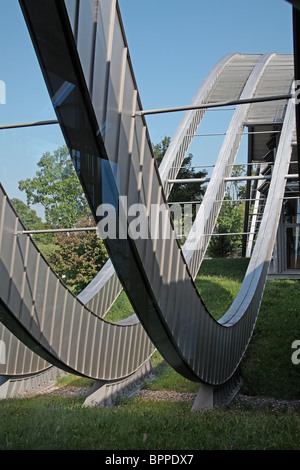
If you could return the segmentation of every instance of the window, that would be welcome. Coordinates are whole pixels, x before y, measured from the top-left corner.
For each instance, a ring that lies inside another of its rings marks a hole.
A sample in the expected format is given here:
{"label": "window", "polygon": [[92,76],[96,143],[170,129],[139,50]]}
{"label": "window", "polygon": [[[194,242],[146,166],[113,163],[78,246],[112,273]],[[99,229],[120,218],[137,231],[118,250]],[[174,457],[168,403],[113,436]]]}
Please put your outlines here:
{"label": "window", "polygon": [[300,199],[294,199],[292,200],[285,200],[283,208],[283,218],[285,229],[285,239],[286,269],[300,269]]}

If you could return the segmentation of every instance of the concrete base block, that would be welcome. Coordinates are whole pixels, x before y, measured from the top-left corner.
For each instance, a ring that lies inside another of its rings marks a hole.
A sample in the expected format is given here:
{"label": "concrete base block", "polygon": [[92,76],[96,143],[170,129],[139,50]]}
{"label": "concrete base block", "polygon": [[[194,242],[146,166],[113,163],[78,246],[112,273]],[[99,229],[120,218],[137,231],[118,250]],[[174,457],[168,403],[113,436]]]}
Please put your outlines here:
{"label": "concrete base block", "polygon": [[107,382],[96,381],[84,403],[84,407],[90,407],[99,406],[108,407],[112,406],[117,397],[122,396],[130,397],[140,389],[145,380],[150,380],[154,378],[151,360],[149,360],[132,375],[122,380]]}
{"label": "concrete base block", "polygon": [[66,374],[65,372],[59,369],[54,366],[50,366],[47,370],[30,375],[22,376],[0,376],[0,400],[7,399],[17,397],[25,397],[33,393],[36,393],[46,389],[54,385],[58,378]]}
{"label": "concrete base block", "polygon": [[202,384],[201,383],[200,388],[192,408],[191,412],[198,411],[203,411],[208,410],[213,408],[214,404],[214,387],[206,384]]}
{"label": "concrete base block", "polygon": [[10,377],[2,376],[0,376],[0,400],[4,400],[7,398],[9,386],[10,381]]}
{"label": "concrete base block", "polygon": [[228,406],[239,392],[242,385],[242,375],[240,367],[238,367],[234,374],[230,378],[228,381],[223,384],[215,386],[203,383],[200,386],[199,391],[192,408],[192,411],[202,411],[211,409],[215,407],[221,407]]}

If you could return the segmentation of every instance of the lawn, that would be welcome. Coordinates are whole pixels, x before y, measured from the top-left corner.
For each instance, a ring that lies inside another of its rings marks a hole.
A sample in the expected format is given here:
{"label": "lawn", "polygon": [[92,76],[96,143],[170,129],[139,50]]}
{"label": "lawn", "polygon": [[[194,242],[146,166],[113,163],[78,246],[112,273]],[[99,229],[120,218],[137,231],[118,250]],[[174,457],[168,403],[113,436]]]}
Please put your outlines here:
{"label": "lawn", "polygon": [[[255,406],[234,402],[228,407],[203,412],[191,413],[192,402],[159,402],[138,398],[121,398],[113,408],[83,408],[84,397],[65,398],[43,395],[22,399],[13,399],[0,402],[0,449],[92,450],[105,450],[104,457],[109,450],[191,451],[206,450],[300,450],[300,410],[277,409],[274,405]],[[291,360],[293,340],[300,339],[300,281],[267,281],[260,312],[253,337],[242,363],[244,382],[242,392],[250,395],[270,397],[291,400],[300,399],[300,365],[295,365]],[[196,280],[196,285],[211,313],[218,317],[224,314],[239,290],[248,261],[236,259],[232,260],[205,260]],[[152,382],[146,383],[145,387],[152,390],[173,390],[181,392],[197,392],[199,386],[179,376],[163,359],[157,351],[152,358],[156,379]],[[123,292],[107,318],[111,317],[115,321],[120,314],[125,317],[133,311]],[[90,380],[69,376],[61,382],[63,386],[92,384]]]}
{"label": "lawn", "polygon": [[300,450],[300,417],[299,412],[279,411],[271,408],[257,409],[249,407],[232,406],[224,410],[220,409],[199,413],[190,413],[191,403],[152,402],[136,398],[128,400],[111,408],[82,408],[83,398],[57,398],[42,396],[41,397],[18,400],[14,399],[0,404],[0,449],[15,450],[139,450],[163,451],[230,450],[266,450],[285,449]]}
{"label": "lawn", "polygon": [[[242,371],[244,379],[243,392],[248,394],[288,399],[300,399],[300,365],[293,364],[291,357],[293,353],[292,344],[294,340],[300,340],[300,280],[274,280],[267,281],[259,314],[253,336],[242,363]],[[217,320],[227,311],[236,296],[243,280],[248,263],[248,259],[228,259],[204,260],[195,282],[199,292],[209,311]],[[157,380],[152,384],[152,388],[172,390],[177,386],[179,391],[197,391],[198,385],[186,380],[174,372],[162,359],[160,355],[156,354],[153,359],[159,373]],[[105,319],[115,321],[119,318],[125,318],[132,313],[132,307],[123,291]]]}

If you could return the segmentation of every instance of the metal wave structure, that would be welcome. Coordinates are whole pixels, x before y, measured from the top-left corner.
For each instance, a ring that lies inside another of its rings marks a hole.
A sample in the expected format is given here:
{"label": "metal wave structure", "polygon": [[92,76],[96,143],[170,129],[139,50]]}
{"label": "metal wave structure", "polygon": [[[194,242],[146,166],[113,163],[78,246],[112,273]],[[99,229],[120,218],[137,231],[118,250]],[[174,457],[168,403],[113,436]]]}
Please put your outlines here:
{"label": "metal wave structure", "polygon": [[[6,360],[0,365],[1,375],[7,378],[3,385],[14,376],[14,383],[29,375],[33,379],[48,371],[55,377],[54,370],[50,371],[52,363],[60,370],[93,378],[98,381],[98,386],[130,379],[138,371],[138,376],[150,374],[149,361],[154,349],[138,322],[129,318],[126,323],[114,324],[106,322],[91,311],[63,285],[36,247],[31,238],[18,235],[18,231],[24,229],[1,186],[1,268],[1,338],[6,347]],[[18,325],[11,323],[7,310],[19,311]],[[122,362],[118,361],[119,350],[124,351],[126,356]],[[7,274],[8,264],[11,264],[11,273]],[[83,330],[85,335],[81,337]]]}
{"label": "metal wave structure", "polygon": [[[184,116],[159,169],[156,165],[130,58],[119,7],[116,0],[88,0],[84,2],[69,0],[19,0],[54,108],[81,183],[96,221],[101,223],[106,212],[110,212],[114,235],[103,239],[111,259],[87,289],[77,299],[68,291],[40,254],[30,237],[21,234],[23,227],[1,187],[0,276],[0,318],[5,333],[11,335],[12,351],[6,357],[20,357],[16,352],[21,343],[33,357],[17,369],[12,365],[0,374],[8,375],[14,367],[15,375],[38,373],[52,364],[60,369],[96,379],[97,385],[108,384],[112,387],[132,379],[134,374],[149,373],[149,361],[155,347],[179,374],[202,385],[194,409],[221,403],[239,387],[240,365],[254,330],[271,258],[294,145],[295,107],[291,94],[294,73],[292,56],[276,54],[229,54],[220,60],[205,79]],[[264,144],[274,132],[274,126],[281,129],[263,217],[243,284],[231,307],[218,322],[211,316],[200,296],[194,282],[216,223],[244,128],[251,125],[253,129],[264,125],[264,132],[259,135]],[[226,103],[237,104],[201,205],[184,246],[180,246],[168,209],[167,200],[192,139],[208,107]],[[110,324],[102,318],[123,287],[137,315],[124,322]],[[142,237],[133,236],[133,214],[127,209],[136,205],[145,207],[146,227]],[[158,236],[159,217],[151,211],[153,206],[159,207],[163,217],[163,225]]]}

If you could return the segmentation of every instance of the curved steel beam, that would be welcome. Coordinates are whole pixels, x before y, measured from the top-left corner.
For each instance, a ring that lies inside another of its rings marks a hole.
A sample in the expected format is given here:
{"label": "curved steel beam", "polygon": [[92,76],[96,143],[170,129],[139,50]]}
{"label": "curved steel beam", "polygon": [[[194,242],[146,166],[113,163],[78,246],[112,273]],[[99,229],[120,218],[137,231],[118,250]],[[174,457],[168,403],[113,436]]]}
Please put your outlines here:
{"label": "curved steel beam", "polygon": [[[215,166],[201,205],[199,209],[194,223],[183,248],[183,252],[190,271],[193,278],[195,278],[199,270],[213,231],[215,226],[222,203],[219,201],[223,200],[226,188],[226,179],[230,176],[232,169],[232,164],[234,163],[242,137],[242,132],[249,108],[249,105],[245,104],[237,107],[234,113],[227,131]],[[241,99],[252,98],[254,94],[260,79],[274,54],[268,53],[262,56],[257,62],[250,75],[241,94]]]}
{"label": "curved steel beam", "polygon": [[[168,184],[168,180],[176,178],[178,171],[182,164],[184,158],[195,133],[205,114],[206,110],[188,111],[184,114],[182,119],[159,167],[160,175],[164,191],[167,198],[172,189],[172,185]],[[206,102],[210,92],[220,74],[232,59],[238,55],[233,53],[224,56],[212,69],[206,77],[199,88],[191,103],[191,106],[196,106]]]}
{"label": "curved steel beam", "polygon": [[[22,342],[37,356],[65,371],[105,381],[114,380],[131,375],[149,359],[154,349],[141,325],[123,322],[119,325],[106,322],[93,313],[67,289],[52,270],[36,247],[30,236],[13,234],[24,229],[1,186],[0,197],[2,223],[0,230],[0,274],[2,281],[0,287],[0,321]],[[32,373],[31,365],[27,363],[27,372]],[[125,360],[120,351],[129,356]],[[9,355],[9,361],[13,361],[13,355]],[[11,369],[5,372],[11,374]]]}
{"label": "curved steel beam", "polygon": [[[98,205],[111,202],[116,208],[120,195],[128,195],[128,204],[141,201],[148,209],[153,202],[160,206],[166,203],[158,171],[155,165],[144,119],[139,117],[133,119],[132,115],[141,108],[122,27],[119,9],[110,11],[109,38],[110,63],[106,62],[107,54],[100,63],[107,73],[103,94],[104,100],[97,101],[92,90],[87,87],[91,77],[91,57],[86,55],[87,49],[83,50],[80,40],[76,49],[72,27],[63,1],[44,0],[43,5],[35,0],[20,0],[51,97],[80,178],[96,217]],[[169,220],[170,235],[168,239],[141,239],[135,240],[130,237],[105,240],[114,266],[136,312],[149,335],[162,354],[177,371],[190,379],[215,385],[226,382],[233,374],[241,359],[252,333],[257,313],[257,300],[262,294],[261,284],[265,280],[267,261],[255,260],[263,267],[258,289],[253,292],[255,299],[239,320],[229,327],[217,322],[209,315],[196,289]],[[28,326],[15,307],[8,311],[10,319],[18,320],[28,332]],[[91,329],[85,329],[86,335],[78,337],[81,344],[78,350],[84,350],[89,331],[95,333],[94,324]],[[61,99],[61,89],[68,85],[69,94]],[[101,69],[100,65],[91,82],[104,83],[100,80],[95,80]],[[77,361],[84,362],[87,356],[79,358],[77,353]],[[104,135],[101,130],[104,124],[108,132]],[[55,324],[55,315],[51,314],[51,323]],[[80,26],[77,30],[80,38]],[[129,232],[129,220],[126,228]],[[5,304],[10,304],[10,297]],[[285,154],[283,160],[289,157]]]}
{"label": "curved steel beam", "polygon": [[[204,115],[206,110],[200,111],[190,111],[185,114],[176,131],[165,154],[159,167],[160,176],[167,200],[171,191],[171,187],[167,179],[176,178],[185,155],[196,131]],[[81,300],[96,314],[103,318],[115,300],[122,290],[122,286],[117,276],[113,266],[109,259],[96,277],[78,297]],[[197,105],[205,102],[216,81],[224,69],[233,58],[240,55],[232,53],[223,57],[212,69],[202,83],[192,101],[190,105]],[[110,289],[109,285],[113,285],[113,293]],[[101,290],[105,288],[109,293]]]}

